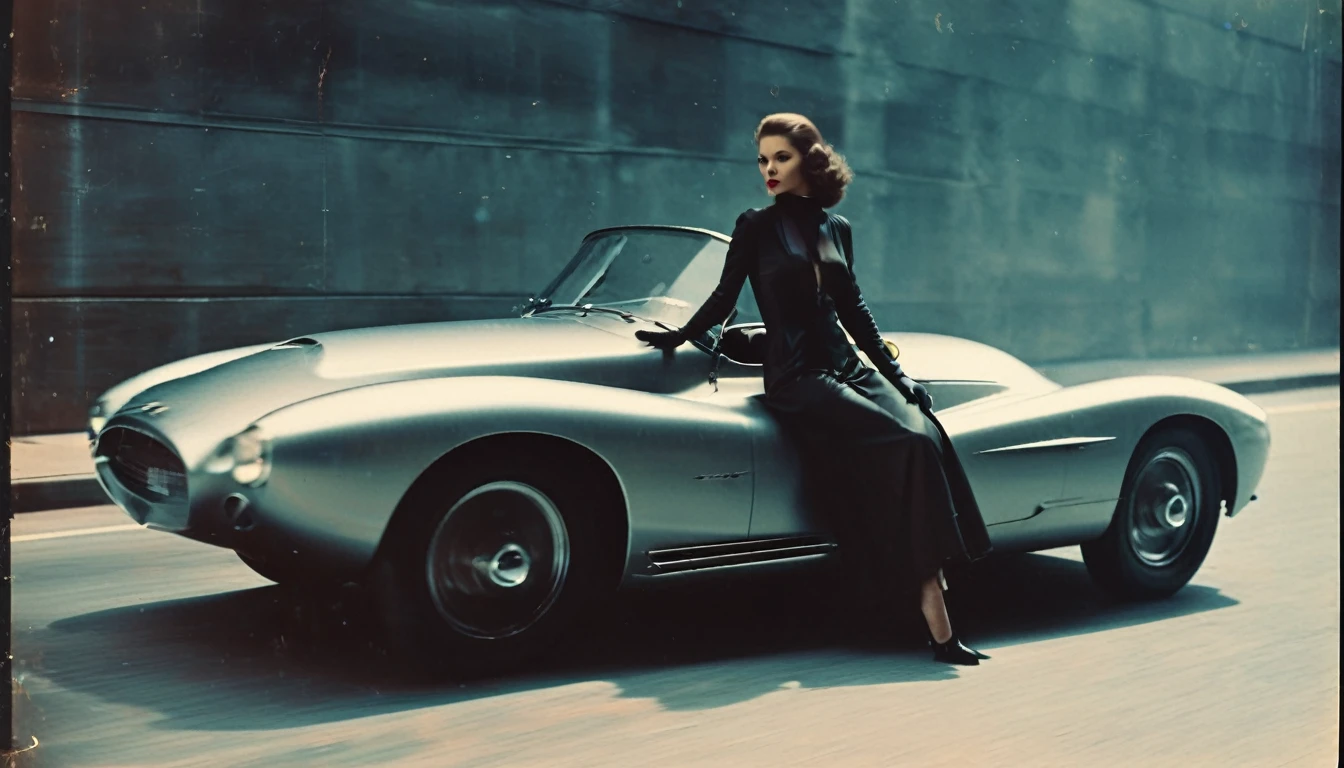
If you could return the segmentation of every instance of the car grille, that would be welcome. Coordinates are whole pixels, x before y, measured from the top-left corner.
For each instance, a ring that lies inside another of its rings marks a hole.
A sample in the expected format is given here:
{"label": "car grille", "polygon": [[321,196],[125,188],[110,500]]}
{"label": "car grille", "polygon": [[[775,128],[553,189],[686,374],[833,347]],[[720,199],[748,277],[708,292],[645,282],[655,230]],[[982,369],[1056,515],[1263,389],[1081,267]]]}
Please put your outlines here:
{"label": "car grille", "polygon": [[184,501],[188,493],[185,466],[172,449],[151,437],[127,428],[116,427],[105,430],[99,437],[96,456],[106,457],[108,466],[119,483],[132,493],[151,501]]}

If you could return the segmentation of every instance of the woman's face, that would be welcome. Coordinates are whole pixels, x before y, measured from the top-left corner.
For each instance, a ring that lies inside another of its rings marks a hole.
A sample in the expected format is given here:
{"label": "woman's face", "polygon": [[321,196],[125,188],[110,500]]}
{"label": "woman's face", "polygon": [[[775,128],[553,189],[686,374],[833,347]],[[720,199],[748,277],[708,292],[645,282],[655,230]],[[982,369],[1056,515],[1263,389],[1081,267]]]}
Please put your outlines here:
{"label": "woman's face", "polygon": [[787,139],[781,136],[767,136],[761,138],[758,147],[759,152],[758,165],[766,184],[768,193],[773,196],[788,192],[805,196],[809,194],[807,182],[803,176],[801,158]]}

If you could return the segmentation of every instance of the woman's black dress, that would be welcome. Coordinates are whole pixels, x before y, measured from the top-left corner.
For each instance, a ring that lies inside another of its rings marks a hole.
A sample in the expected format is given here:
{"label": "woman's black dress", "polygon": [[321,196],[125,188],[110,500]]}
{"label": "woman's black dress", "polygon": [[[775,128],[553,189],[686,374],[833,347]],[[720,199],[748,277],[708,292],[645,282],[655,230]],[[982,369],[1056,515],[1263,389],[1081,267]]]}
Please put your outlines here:
{"label": "woman's black dress", "polygon": [[[696,338],[728,315],[749,278],[766,328],[765,401],[804,446],[812,497],[831,516],[845,550],[854,544],[874,555],[880,572],[905,589],[934,575],[946,560],[972,561],[991,551],[987,531],[966,476],[948,438],[932,414],[909,402],[900,367],[891,357],[853,276],[852,240],[847,220],[828,213],[809,198],[782,193],[770,208],[746,211],[738,219],[719,286],[682,330],[684,338]],[[845,329],[881,372],[865,366],[844,334]]]}

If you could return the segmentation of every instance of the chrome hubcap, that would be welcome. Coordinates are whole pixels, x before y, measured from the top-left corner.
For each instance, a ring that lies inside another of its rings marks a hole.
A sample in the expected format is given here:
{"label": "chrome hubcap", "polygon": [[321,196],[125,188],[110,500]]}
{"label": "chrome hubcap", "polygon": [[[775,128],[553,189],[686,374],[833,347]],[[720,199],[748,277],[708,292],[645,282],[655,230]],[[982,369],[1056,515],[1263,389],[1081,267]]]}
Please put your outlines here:
{"label": "chrome hubcap", "polygon": [[1159,453],[1145,466],[1136,479],[1132,502],[1132,526],[1130,539],[1134,552],[1149,565],[1164,566],[1176,560],[1190,543],[1200,511],[1198,472],[1190,456],[1180,449],[1168,448]]}
{"label": "chrome hubcap", "polygon": [[427,553],[426,572],[431,596],[441,616],[457,630],[470,636],[494,640],[519,633],[536,623],[551,607],[564,584],[569,564],[569,542],[564,522],[556,506],[545,494],[524,483],[504,481],[486,484],[468,493],[452,507],[433,533]]}
{"label": "chrome hubcap", "polygon": [[1163,490],[1171,495],[1163,511],[1165,524],[1171,528],[1178,528],[1186,522],[1189,504],[1187,498],[1181,494],[1179,489],[1174,484],[1166,483]]}
{"label": "chrome hubcap", "polygon": [[503,546],[484,567],[491,581],[497,585],[507,588],[520,586],[526,581],[531,564],[531,560],[526,551],[516,544],[510,543]]}

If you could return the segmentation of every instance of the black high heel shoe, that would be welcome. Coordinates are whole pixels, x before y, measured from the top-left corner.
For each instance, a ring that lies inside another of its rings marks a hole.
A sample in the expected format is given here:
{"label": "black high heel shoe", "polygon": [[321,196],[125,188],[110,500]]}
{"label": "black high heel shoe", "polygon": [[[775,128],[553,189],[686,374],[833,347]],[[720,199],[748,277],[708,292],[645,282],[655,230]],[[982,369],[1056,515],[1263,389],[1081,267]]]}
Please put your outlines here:
{"label": "black high heel shoe", "polygon": [[[924,632],[929,644],[933,647],[935,661],[972,666],[978,665],[980,660],[987,660],[991,657],[964,645],[954,631],[946,643],[938,643],[934,639],[926,624]],[[947,604],[947,594],[950,590],[943,570],[941,568],[937,575],[944,597],[945,607],[949,615],[952,613],[951,606]]]}
{"label": "black high heel shoe", "polygon": [[939,643],[930,639],[930,645],[934,648],[933,656],[934,660],[947,663],[972,666],[979,664],[980,660],[986,660],[990,657],[966,646],[960,640],[954,632],[947,642]]}

